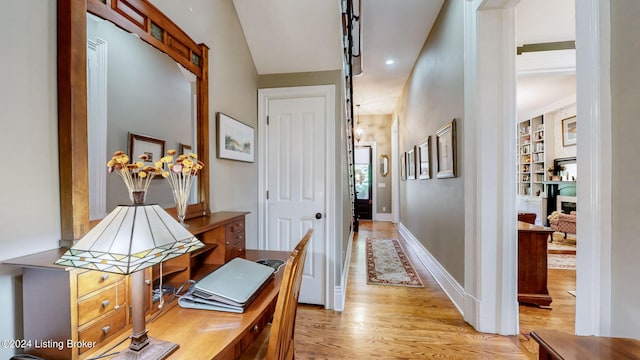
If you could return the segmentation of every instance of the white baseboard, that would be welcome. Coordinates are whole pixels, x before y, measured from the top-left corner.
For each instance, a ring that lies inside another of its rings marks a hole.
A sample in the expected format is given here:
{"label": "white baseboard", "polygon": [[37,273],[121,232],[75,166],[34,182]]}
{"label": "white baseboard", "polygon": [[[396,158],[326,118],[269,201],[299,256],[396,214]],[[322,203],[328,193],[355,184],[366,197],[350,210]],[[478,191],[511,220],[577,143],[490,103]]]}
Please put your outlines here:
{"label": "white baseboard", "polygon": [[384,221],[393,222],[393,214],[389,213],[375,213],[374,216],[374,221]]}
{"label": "white baseboard", "polygon": [[341,285],[336,285],[334,288],[334,311],[344,311],[346,299],[347,280],[348,280],[350,266],[352,245],[353,243],[354,234],[353,229],[350,233],[348,240],[348,246],[346,252],[346,257],[344,265],[342,269],[342,278]]}
{"label": "white baseboard", "polygon": [[465,296],[464,289],[446,270],[437,260],[418,240],[402,223],[399,223],[398,227],[400,234],[412,248],[422,263],[432,275],[440,286],[463,316],[465,307],[464,302]]}

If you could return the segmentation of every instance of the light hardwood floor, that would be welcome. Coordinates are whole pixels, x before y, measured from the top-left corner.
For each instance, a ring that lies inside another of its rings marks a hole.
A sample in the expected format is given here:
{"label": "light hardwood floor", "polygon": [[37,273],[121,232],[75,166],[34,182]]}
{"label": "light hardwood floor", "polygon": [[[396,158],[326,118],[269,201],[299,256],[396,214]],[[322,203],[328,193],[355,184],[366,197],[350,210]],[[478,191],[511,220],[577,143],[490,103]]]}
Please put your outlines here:
{"label": "light hardwood floor", "polygon": [[402,239],[393,223],[363,221],[353,241],[345,310],[341,312],[327,311],[317,306],[303,305],[299,307],[295,331],[296,359],[423,359],[427,358],[448,359],[537,359],[538,345],[527,335],[532,329],[551,328],[573,333],[575,298],[566,292],[575,288],[575,271],[565,270],[549,270],[549,289],[553,298],[552,310],[521,306],[521,334],[517,336],[503,336],[476,332],[464,319],[417,258],[411,259],[425,284],[425,288],[417,288],[371,285],[366,284],[364,244],[367,237]]}

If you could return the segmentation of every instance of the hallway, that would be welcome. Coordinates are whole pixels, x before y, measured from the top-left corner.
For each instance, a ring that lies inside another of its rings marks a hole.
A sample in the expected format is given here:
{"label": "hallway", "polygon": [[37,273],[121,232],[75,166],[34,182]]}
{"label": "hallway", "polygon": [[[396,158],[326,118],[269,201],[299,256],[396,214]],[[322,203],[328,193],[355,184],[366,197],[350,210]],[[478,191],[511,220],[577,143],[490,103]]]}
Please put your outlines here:
{"label": "hallway", "polygon": [[[429,358],[450,359],[537,359],[537,344],[526,336],[503,336],[479,333],[469,326],[432,277],[417,259],[411,258],[413,264],[423,280],[425,288],[418,288],[366,285],[365,239],[369,237],[378,238],[398,238],[404,244],[398,233],[396,225],[389,222],[378,222],[362,221],[353,241],[345,309],[342,313],[325,310],[315,306],[301,305],[298,312],[296,327],[296,358],[301,359],[419,359]],[[521,306],[523,332],[551,325],[558,330],[572,332],[574,320],[564,309],[561,318],[555,315],[559,311],[525,307]],[[563,279],[560,287],[550,287],[551,295],[556,297],[556,288],[575,285],[575,271],[572,280],[565,270],[550,271],[550,282]],[[563,297],[562,304],[568,304],[570,300]]]}

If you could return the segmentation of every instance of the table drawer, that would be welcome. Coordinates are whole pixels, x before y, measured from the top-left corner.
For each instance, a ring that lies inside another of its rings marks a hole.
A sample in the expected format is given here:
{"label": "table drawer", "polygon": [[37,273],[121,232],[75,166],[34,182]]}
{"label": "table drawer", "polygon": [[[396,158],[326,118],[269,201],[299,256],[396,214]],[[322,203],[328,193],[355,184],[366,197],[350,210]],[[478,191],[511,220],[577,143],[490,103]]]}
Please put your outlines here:
{"label": "table drawer", "polygon": [[122,307],[126,300],[125,282],[119,282],[117,286],[113,286],[105,291],[100,292],[93,296],[82,300],[78,302],[78,324],[81,326],[90,321],[109,312],[114,309],[116,305],[120,305]]}
{"label": "table drawer", "polygon": [[239,351],[240,354],[246,351],[250,347],[254,344],[255,340],[262,335],[262,333],[266,331],[267,333],[263,334],[268,337],[264,339],[268,341],[269,332],[271,331],[271,326],[269,326],[269,321],[273,318],[273,314],[275,310],[275,300],[269,306],[262,316],[254,322],[254,323],[242,336],[237,346],[237,352]]}
{"label": "table drawer", "polygon": [[237,257],[244,257],[245,253],[245,249],[244,246],[239,246],[237,247],[235,246],[231,249],[230,254],[230,259]]}
{"label": "table drawer", "polygon": [[[101,343],[125,327],[126,323],[126,315],[125,308],[127,308],[123,306],[118,309],[112,311],[112,313],[103,319],[90,326],[80,330],[78,334],[79,341],[93,343],[91,342],[96,342],[96,347]],[[81,348],[80,353],[91,349],[87,348]]]}
{"label": "table drawer", "polygon": [[244,231],[245,227],[245,223],[244,218],[243,219],[237,220],[226,226],[230,227],[229,228],[231,232],[233,232]]}
{"label": "table drawer", "polygon": [[86,271],[77,275],[77,285],[78,297],[81,297],[89,293],[103,288],[118,281],[125,280],[123,275],[102,272],[96,271]]}

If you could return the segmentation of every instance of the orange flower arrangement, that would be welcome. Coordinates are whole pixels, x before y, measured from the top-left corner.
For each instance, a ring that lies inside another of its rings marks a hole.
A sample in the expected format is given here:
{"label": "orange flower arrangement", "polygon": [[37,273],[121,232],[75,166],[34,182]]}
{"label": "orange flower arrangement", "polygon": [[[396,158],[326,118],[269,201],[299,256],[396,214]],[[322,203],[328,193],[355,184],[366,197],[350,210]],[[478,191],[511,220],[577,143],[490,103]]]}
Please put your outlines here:
{"label": "orange flower arrangement", "polygon": [[166,168],[161,175],[168,180],[173,192],[174,199],[176,203],[176,208],[179,220],[183,223],[186,212],[188,198],[190,194],[193,181],[205,164],[197,159],[197,155],[193,153],[178,155],[174,163],[174,155],[176,155],[176,150],[169,150],[166,156],[160,159],[159,163],[163,168],[166,164]]}
{"label": "orange flower arrangement", "polygon": [[133,202],[133,192],[146,191],[148,188],[151,180],[154,176],[162,174],[162,164],[156,161],[155,166],[144,165],[144,161],[148,160],[148,155],[143,154],[138,157],[140,161],[130,163],[130,159],[128,155],[121,151],[116,151],[111,159],[107,163],[109,173],[116,172],[123,180],[129,192],[130,197]]}

